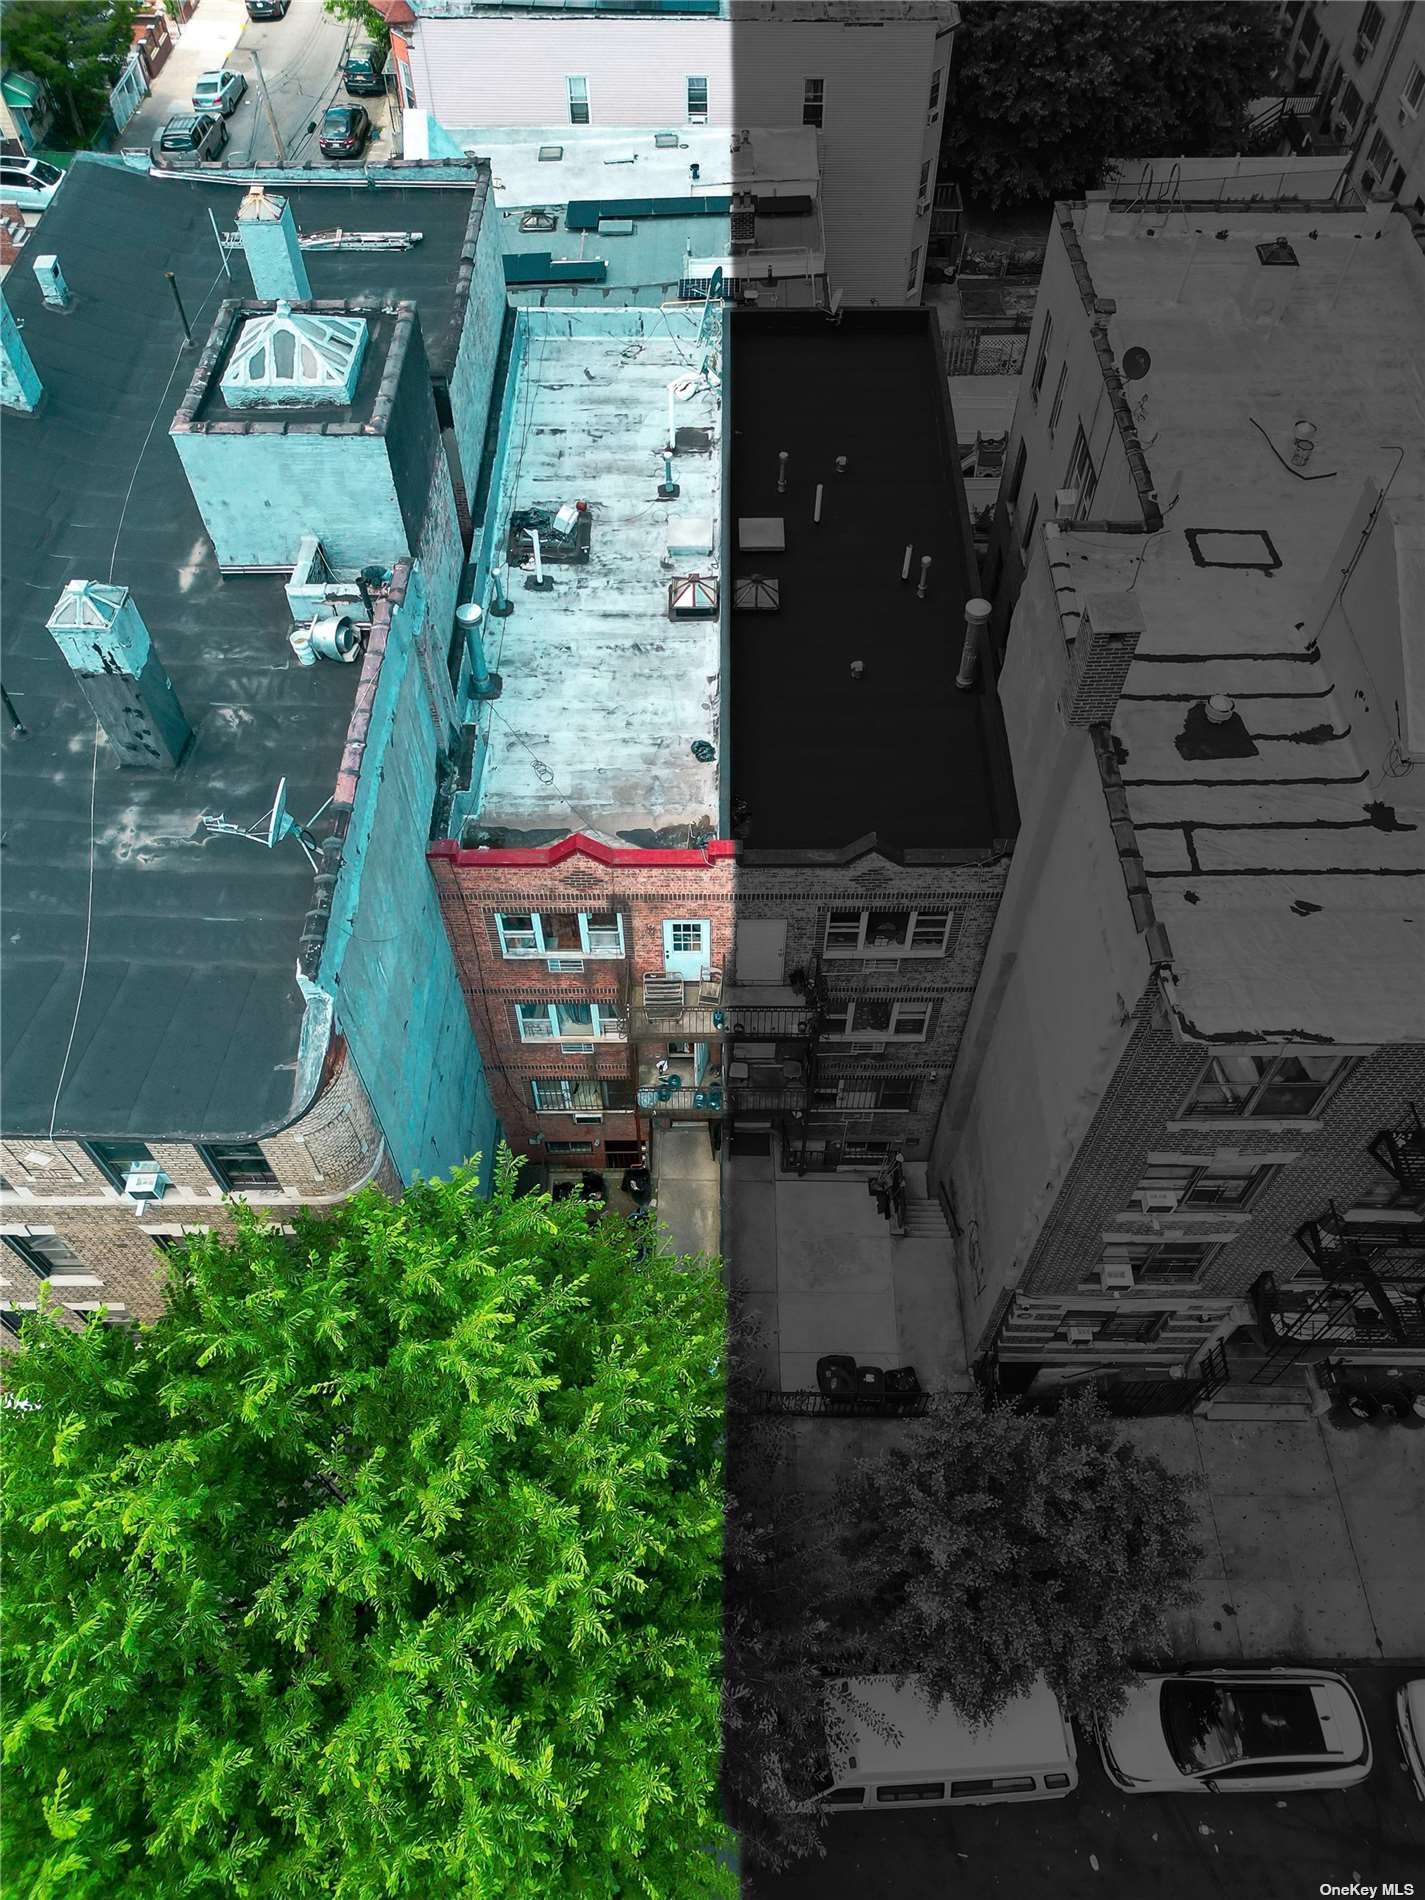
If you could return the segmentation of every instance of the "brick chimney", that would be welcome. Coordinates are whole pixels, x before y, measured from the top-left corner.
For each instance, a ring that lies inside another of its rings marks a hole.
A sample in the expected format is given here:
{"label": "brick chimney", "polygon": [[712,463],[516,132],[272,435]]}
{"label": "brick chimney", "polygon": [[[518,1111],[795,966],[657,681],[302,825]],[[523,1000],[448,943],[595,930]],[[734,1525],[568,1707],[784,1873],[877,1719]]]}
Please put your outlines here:
{"label": "brick chimney", "polygon": [[288,201],[258,185],[249,189],[238,210],[238,230],[258,298],[265,301],[308,302],[313,296],[301,251],[297,229]]}
{"label": "brick chimney", "polygon": [[127,587],[77,580],[67,585],[47,622],[91,709],[124,766],[163,770],[177,768],[192,733]]}
{"label": "brick chimney", "polygon": [[34,413],[43,398],[43,387],[13,314],[0,291],[0,407],[25,413]]}
{"label": "brick chimney", "polygon": [[1082,618],[1074,642],[1060,705],[1066,724],[1081,727],[1110,722],[1144,627],[1141,609],[1134,595],[1120,592],[1081,595]]}

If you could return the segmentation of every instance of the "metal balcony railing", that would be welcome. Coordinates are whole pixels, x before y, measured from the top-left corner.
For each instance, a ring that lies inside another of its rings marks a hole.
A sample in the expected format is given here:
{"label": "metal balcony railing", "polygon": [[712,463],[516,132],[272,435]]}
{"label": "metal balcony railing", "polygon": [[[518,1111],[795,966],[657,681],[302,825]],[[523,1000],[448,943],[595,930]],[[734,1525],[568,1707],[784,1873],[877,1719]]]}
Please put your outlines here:
{"label": "metal balcony railing", "polygon": [[1393,1125],[1381,1129],[1368,1145],[1368,1152],[1395,1180],[1414,1205],[1425,1199],[1425,1127],[1414,1102],[1408,1104],[1406,1113]]}

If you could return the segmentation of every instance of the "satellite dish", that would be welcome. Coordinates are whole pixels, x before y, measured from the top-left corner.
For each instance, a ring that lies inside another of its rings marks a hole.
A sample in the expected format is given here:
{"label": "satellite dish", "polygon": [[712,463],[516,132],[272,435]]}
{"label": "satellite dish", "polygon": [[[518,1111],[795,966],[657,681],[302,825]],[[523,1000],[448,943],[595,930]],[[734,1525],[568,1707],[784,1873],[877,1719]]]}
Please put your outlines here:
{"label": "satellite dish", "polygon": [[266,840],[267,848],[272,849],[288,835],[289,831],[297,828],[295,822],[291,820],[286,810],[285,799],[287,781],[285,775],[279,782],[269,819]]}
{"label": "satellite dish", "polygon": [[718,300],[724,296],[724,273],[721,265],[714,268],[709,285],[708,300]]}
{"label": "satellite dish", "polygon": [[1132,346],[1125,351],[1122,361],[1122,372],[1126,380],[1130,382],[1141,380],[1147,375],[1151,367],[1151,356],[1147,350],[1139,346]]}

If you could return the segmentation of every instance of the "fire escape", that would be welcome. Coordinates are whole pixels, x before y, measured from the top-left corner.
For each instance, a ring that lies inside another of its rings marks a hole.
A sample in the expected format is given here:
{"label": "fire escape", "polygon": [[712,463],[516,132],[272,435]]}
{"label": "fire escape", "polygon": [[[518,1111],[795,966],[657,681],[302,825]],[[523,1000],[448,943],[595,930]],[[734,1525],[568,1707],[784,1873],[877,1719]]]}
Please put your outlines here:
{"label": "fire escape", "polygon": [[1367,1150],[1390,1177],[1394,1190],[1387,1205],[1363,1204],[1342,1211],[1331,1201],[1325,1213],[1299,1227],[1295,1237],[1319,1276],[1320,1285],[1279,1284],[1271,1272],[1261,1274],[1250,1289],[1251,1304],[1266,1358],[1253,1380],[1276,1384],[1293,1366],[1343,1353],[1353,1358],[1425,1350],[1425,1134],[1416,1105],[1410,1104],[1403,1118],[1377,1132]]}
{"label": "fire escape", "polygon": [[813,965],[808,971],[798,1007],[729,1005],[725,1025],[731,1128],[735,1133],[738,1121],[770,1124],[786,1165],[806,1171],[809,1112],[815,1085],[819,1046],[828,1000],[820,965]]}

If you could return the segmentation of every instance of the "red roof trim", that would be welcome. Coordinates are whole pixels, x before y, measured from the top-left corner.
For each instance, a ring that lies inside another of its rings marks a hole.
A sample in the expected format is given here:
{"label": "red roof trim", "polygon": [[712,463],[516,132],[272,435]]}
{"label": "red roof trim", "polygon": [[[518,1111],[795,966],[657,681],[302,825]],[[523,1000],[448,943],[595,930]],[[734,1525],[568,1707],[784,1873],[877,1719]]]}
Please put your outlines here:
{"label": "red roof trim", "polygon": [[666,849],[611,846],[577,832],[548,846],[463,848],[454,840],[439,840],[428,847],[427,857],[445,859],[460,868],[552,867],[577,854],[604,865],[643,868],[708,868],[713,862],[736,857],[737,845],[731,840],[711,839],[705,847],[693,849]]}

